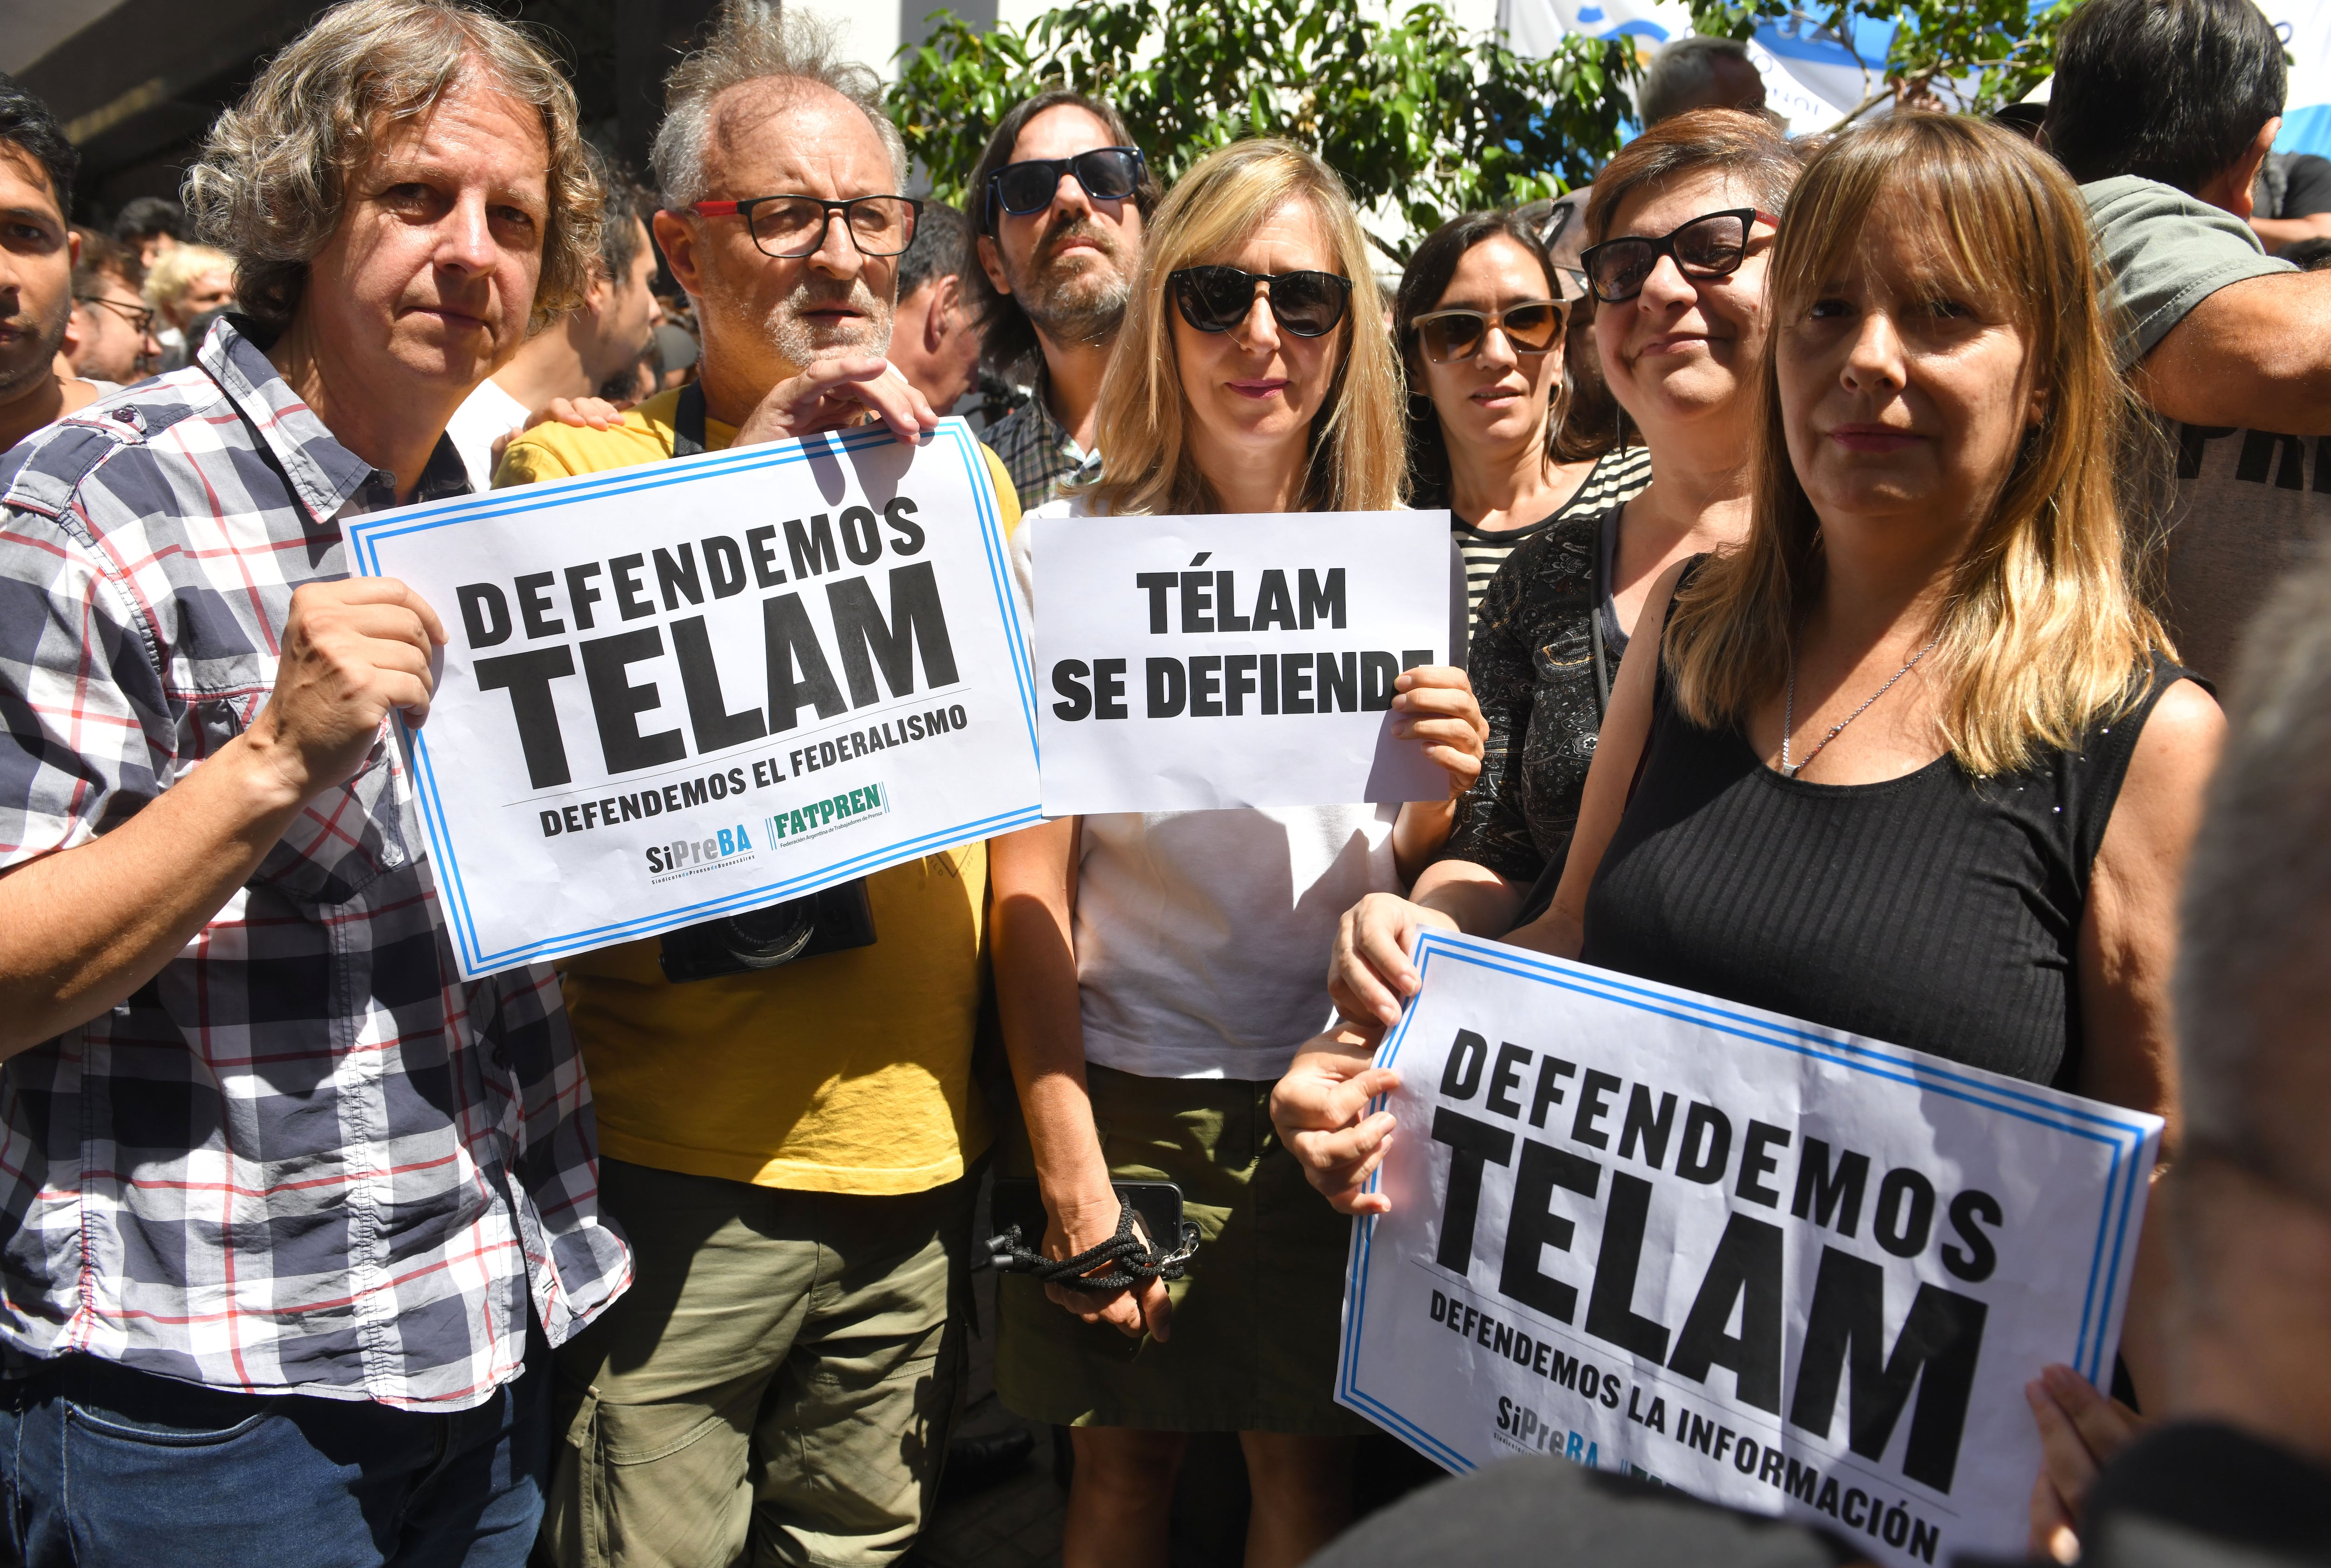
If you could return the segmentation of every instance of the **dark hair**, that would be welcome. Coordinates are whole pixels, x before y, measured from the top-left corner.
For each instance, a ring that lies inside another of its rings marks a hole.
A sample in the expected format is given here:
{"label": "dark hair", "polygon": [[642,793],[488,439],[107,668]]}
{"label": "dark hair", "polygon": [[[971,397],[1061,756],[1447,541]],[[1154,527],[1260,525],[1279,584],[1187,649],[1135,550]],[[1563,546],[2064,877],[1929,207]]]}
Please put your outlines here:
{"label": "dark hair", "polygon": [[2268,120],[2282,113],[2288,83],[2282,44],[2271,22],[2249,0],[2088,0],[2064,24],[2043,130],[2046,147],[2081,184],[2128,174],[2155,179],[2193,195],[2241,157]]}
{"label": "dark hair", "polygon": [[631,173],[592,144],[585,143],[584,158],[600,185],[602,195],[602,221],[598,246],[599,263],[611,286],[620,286],[628,277],[642,246],[642,226],[659,205],[658,198],[632,177]]}
{"label": "dark hair", "polygon": [[156,235],[165,235],[183,243],[189,238],[185,210],[176,201],[157,195],[132,199],[123,206],[111,225],[112,237],[125,243],[134,243]]}
{"label": "dark hair", "polygon": [[0,71],[0,142],[10,143],[38,164],[45,173],[62,216],[71,213],[74,181],[80,166],[80,156],[43,101],[23,89],[13,77]]}
{"label": "dark hair", "polygon": [[135,292],[143,290],[145,271],[135,252],[120,242],[93,231],[81,230],[82,248],[72,275],[71,289],[76,298],[93,293],[102,279],[111,278]]}
{"label": "dark hair", "polygon": [[[1451,477],[1446,441],[1435,406],[1421,389],[1423,372],[1415,319],[1437,308],[1465,254],[1484,242],[1501,235],[1519,245],[1544,270],[1547,298],[1559,299],[1563,291],[1553,261],[1534,225],[1514,210],[1469,212],[1442,224],[1420,242],[1401,279],[1392,307],[1394,342],[1410,382],[1407,441],[1413,506],[1445,505]],[[1547,422],[1548,451],[1551,457],[1563,410],[1558,406]]]}
{"label": "dark hair", "polygon": [[[977,233],[994,235],[996,218],[986,210],[990,176],[1009,162],[1023,129],[1032,119],[1055,107],[1069,106],[1084,109],[1100,121],[1112,145],[1137,146],[1119,111],[1107,100],[1058,88],[1034,95],[1013,107],[998,124],[966,183],[966,206]],[[994,288],[983,267],[967,267],[964,273],[969,306],[982,333],[984,361],[1005,371],[1039,353],[1039,343],[1032,322],[1017,300]],[[1154,174],[1147,169],[1132,199],[1146,223],[1154,212],[1162,194]]]}
{"label": "dark hair", "polygon": [[926,283],[948,276],[961,276],[971,267],[971,233],[969,222],[960,210],[938,201],[925,201],[908,250],[901,253],[897,263],[897,298],[903,302]]}
{"label": "dark hair", "polygon": [[1636,98],[1642,124],[1648,128],[1697,107],[1712,106],[1718,61],[1730,60],[1755,71],[1754,62],[1744,43],[1730,38],[1706,34],[1688,34],[1665,44],[1654,57]]}
{"label": "dark hair", "polygon": [[2303,239],[2283,247],[2279,253],[2281,257],[2305,271],[2331,271],[2331,236],[2317,235]]}

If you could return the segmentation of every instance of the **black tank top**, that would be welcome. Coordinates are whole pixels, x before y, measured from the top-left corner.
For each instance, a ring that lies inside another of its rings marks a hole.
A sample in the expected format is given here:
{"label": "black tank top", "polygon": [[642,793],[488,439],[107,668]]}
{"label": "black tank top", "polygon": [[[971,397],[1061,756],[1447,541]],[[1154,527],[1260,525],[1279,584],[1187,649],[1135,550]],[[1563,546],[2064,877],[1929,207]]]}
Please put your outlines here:
{"label": "black tank top", "polygon": [[1846,1031],[2038,1083],[2072,1087],[2081,1057],[2076,955],[2092,867],[2140,730],[2164,689],[2190,673],[2158,657],[2142,699],[2021,774],[1977,781],[1947,755],[1902,778],[1870,784],[1832,785],[1785,778],[1766,765],[1737,728],[1703,729],[1672,708],[1663,670],[1656,687],[1653,726],[1635,791],[1591,887],[1584,918],[1584,962]]}

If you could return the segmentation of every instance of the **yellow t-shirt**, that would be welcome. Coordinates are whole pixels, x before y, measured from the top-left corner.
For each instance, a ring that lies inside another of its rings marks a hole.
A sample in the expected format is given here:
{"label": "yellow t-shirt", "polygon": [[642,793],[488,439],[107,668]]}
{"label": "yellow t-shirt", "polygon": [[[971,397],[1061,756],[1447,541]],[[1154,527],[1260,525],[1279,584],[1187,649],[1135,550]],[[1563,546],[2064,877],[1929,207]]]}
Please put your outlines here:
{"label": "yellow t-shirt", "polygon": [[[992,1136],[969,1068],[985,974],[986,857],[982,843],[902,863],[867,879],[877,943],[766,971],[672,985],[662,977],[655,938],[601,948],[563,965],[565,995],[594,1094],[601,1150],[609,1156],[652,1167],[786,1188],[871,1195],[920,1192],[959,1177]],[[513,440],[496,475],[499,487],[604,471],[670,458],[678,392],[648,400],[606,432],[546,423]],[[992,451],[987,457],[1006,537],[1019,518],[1015,489]],[[706,447],[718,451],[731,443],[734,428],[707,420]]]}

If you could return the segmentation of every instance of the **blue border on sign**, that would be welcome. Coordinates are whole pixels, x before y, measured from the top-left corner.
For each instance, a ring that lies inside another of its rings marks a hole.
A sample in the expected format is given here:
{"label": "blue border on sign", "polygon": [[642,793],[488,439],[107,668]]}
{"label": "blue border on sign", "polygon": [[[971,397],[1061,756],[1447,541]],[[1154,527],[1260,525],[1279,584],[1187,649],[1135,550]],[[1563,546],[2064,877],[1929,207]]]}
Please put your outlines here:
{"label": "blue border on sign", "polygon": [[[1468,964],[1603,1000],[1919,1088],[2109,1147],[2112,1151],[2072,1364],[2093,1383],[2103,1387],[2104,1326],[2108,1323],[2144,1176],[2137,1159],[2151,1129],[2107,1107],[2085,1108],[1915,1052],[1843,1037],[1629,980],[1622,975],[1505,946],[1426,931],[1413,954],[1421,983],[1436,959]],[[1348,1312],[1337,1392],[1346,1402],[1454,1471],[1472,1470],[1471,1461],[1356,1384],[1356,1349],[1365,1321],[1375,1219],[1360,1220],[1347,1274]],[[1411,1004],[1378,1052],[1378,1065],[1391,1066],[1398,1057],[1416,1009]],[[1377,1191],[1381,1171],[1371,1175],[1366,1191]],[[1387,1103],[1379,1096],[1370,1110]]]}
{"label": "blue border on sign", "polygon": [[[399,716],[398,727],[406,746],[434,869],[465,972],[478,975],[538,959],[559,956],[747,908],[1042,821],[1040,801],[1025,809],[961,823],[813,872],[775,881],[680,908],[486,952],[477,938],[469,897],[442,806],[426,732],[409,729]],[[496,518],[518,517],[562,506],[580,498],[631,495],[756,470],[780,469],[892,442],[889,430],[880,426],[759,445],[505,490],[442,504],[418,517],[403,510],[367,515],[345,524],[345,537],[359,575],[381,576],[381,542]],[[970,478],[981,540],[1010,651],[1024,727],[1032,751],[1037,744],[1037,696],[1029,642],[1021,621],[991,476],[967,423],[950,417],[933,432],[932,442],[949,443]]]}

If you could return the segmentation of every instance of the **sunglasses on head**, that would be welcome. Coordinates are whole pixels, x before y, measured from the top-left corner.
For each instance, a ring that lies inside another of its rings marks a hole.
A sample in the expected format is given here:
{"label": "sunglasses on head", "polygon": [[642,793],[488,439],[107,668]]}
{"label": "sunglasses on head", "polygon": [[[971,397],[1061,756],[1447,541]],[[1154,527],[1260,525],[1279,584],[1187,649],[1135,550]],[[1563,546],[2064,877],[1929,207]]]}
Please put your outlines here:
{"label": "sunglasses on head", "polygon": [[1242,325],[1250,316],[1259,286],[1268,286],[1264,297],[1277,324],[1293,336],[1309,338],[1325,336],[1341,323],[1348,305],[1351,283],[1340,275],[1318,271],[1299,271],[1278,274],[1255,274],[1223,264],[1178,269],[1168,276],[1181,316],[1194,329],[1211,334],[1228,332]]}
{"label": "sunglasses on head", "polygon": [[988,183],[991,230],[1001,214],[1023,216],[1042,211],[1053,202],[1062,175],[1072,176],[1091,200],[1122,200],[1133,197],[1146,174],[1143,154],[1132,147],[1108,147],[1061,158],[1022,160],[1005,165],[993,173]]}
{"label": "sunglasses on head", "polygon": [[1412,323],[1426,359],[1435,363],[1450,363],[1471,358],[1483,348],[1489,330],[1501,330],[1517,356],[1537,356],[1550,351],[1560,342],[1566,319],[1566,307],[1556,301],[1541,299],[1517,303],[1494,313],[1459,308],[1434,311],[1415,318]]}
{"label": "sunglasses on head", "polygon": [[1690,220],[1660,237],[1626,236],[1610,240],[1584,251],[1580,260],[1594,296],[1604,303],[1619,303],[1637,298],[1662,256],[1670,257],[1686,278],[1711,279],[1730,274],[1740,266],[1752,227],[1758,221],[1776,227],[1779,219],[1752,207],[1708,214]]}

